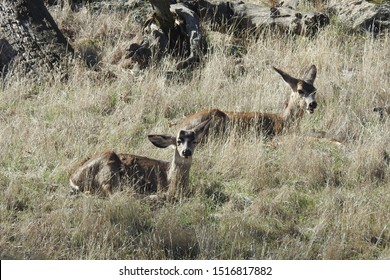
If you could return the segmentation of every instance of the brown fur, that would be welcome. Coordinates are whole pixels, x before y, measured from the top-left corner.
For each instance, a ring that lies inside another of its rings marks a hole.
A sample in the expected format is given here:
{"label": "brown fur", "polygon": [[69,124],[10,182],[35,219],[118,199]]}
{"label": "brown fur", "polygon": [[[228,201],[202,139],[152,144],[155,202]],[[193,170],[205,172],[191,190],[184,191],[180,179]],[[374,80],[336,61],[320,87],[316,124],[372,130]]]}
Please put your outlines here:
{"label": "brown fur", "polygon": [[244,112],[227,112],[227,114],[231,123],[238,127],[242,130],[249,130],[252,126],[260,129],[262,133],[266,135],[271,137],[278,134],[282,133],[283,127],[283,122],[282,118],[278,114],[266,113]]}
{"label": "brown fur", "polygon": [[121,185],[127,184],[133,186],[137,192],[144,193],[153,193],[158,191],[160,186],[164,192],[168,186],[167,171],[169,168],[170,162],[156,160],[145,157],[129,154],[117,154],[113,151],[107,151],[91,159],[82,162],[71,177],[70,184],[74,192],[82,192],[92,194],[98,194],[104,196],[108,196],[117,190],[121,190]]}
{"label": "brown fur", "polygon": [[100,194],[106,196],[110,194],[115,188],[119,186],[119,182],[121,175],[122,167],[122,163],[117,154],[111,151],[107,151],[99,155],[90,159],[83,161],[72,175],[70,179],[70,185],[73,192],[82,192],[94,194]]}
{"label": "brown fur", "polygon": [[176,146],[172,162],[163,161],[135,155],[127,154],[117,154],[112,151],[107,151],[97,156],[82,162],[71,176],[69,180],[70,187],[74,193],[83,192],[108,196],[114,191],[119,190],[128,185],[134,187],[137,192],[146,193],[154,193],[160,191],[168,191],[168,195],[175,196],[185,192],[189,179],[189,173],[192,161],[192,156],[198,140],[202,137],[204,131],[208,129],[211,120],[207,120],[197,126],[192,130],[180,130],[176,137],[171,135],[149,135],[148,138],[154,145],[160,148],[165,148],[169,146]]}
{"label": "brown fur", "polygon": [[131,184],[136,187],[136,191],[143,193],[151,193],[156,192],[160,190],[165,191],[168,185],[168,180],[166,170],[170,169],[169,168],[170,162],[156,160],[145,157],[138,156],[129,154],[118,154],[120,159],[123,167],[124,173],[121,175],[125,178],[130,181]]}
{"label": "brown fur", "polygon": [[[312,64],[304,80],[294,78],[281,70],[273,68],[280,74],[284,80],[292,88],[292,93],[283,112],[277,113],[245,112],[226,112],[219,109],[205,109],[188,116],[177,126],[183,129],[188,129],[196,125],[200,122],[206,119],[211,119],[212,121],[210,128],[217,132],[224,132],[228,126],[232,124],[242,130],[248,130],[253,127],[259,132],[267,137],[271,137],[280,134],[294,123],[298,123],[306,111],[313,112],[317,105],[314,98],[316,89],[313,85],[317,71],[316,67]],[[305,102],[306,108],[301,104]]]}

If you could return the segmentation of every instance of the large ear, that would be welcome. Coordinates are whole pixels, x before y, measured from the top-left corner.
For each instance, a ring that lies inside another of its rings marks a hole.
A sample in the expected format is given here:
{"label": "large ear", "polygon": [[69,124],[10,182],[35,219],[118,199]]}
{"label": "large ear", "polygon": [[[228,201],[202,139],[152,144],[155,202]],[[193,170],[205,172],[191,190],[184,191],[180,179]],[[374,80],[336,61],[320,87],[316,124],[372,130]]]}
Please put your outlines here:
{"label": "large ear", "polygon": [[208,130],[212,121],[211,117],[210,119],[208,119],[199,124],[193,129],[195,133],[197,141],[199,141],[204,135]]}
{"label": "large ear", "polygon": [[295,91],[297,89],[297,85],[299,80],[293,77],[281,70],[275,67],[273,67],[274,70],[281,75],[284,81]]}
{"label": "large ear", "polygon": [[176,146],[176,137],[175,137],[171,135],[148,135],[148,139],[157,147],[161,148],[165,148],[170,146],[172,145]]}
{"label": "large ear", "polygon": [[315,65],[312,65],[309,69],[307,74],[306,75],[304,80],[308,83],[312,85],[313,85],[314,81],[316,77],[317,71],[317,69]]}

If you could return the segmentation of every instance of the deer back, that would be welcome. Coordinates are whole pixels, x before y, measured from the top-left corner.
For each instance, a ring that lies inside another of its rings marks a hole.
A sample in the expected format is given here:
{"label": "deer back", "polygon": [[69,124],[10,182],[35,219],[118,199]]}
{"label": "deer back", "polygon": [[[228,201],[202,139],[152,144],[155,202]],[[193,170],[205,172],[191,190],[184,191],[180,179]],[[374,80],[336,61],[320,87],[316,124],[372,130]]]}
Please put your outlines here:
{"label": "deer back", "polygon": [[283,128],[283,121],[279,114],[268,113],[250,112],[226,112],[226,114],[229,118],[230,123],[237,128],[242,131],[249,130],[252,126],[259,134],[263,134],[264,136],[271,137],[282,132]]}
{"label": "deer back", "polygon": [[122,180],[127,182],[127,184],[135,188],[136,192],[147,193],[153,193],[159,191],[163,191],[167,190],[168,184],[167,172],[170,166],[170,162],[162,161],[140,156],[133,155],[129,154],[118,154],[119,157],[122,163]]}
{"label": "deer back", "polygon": [[78,166],[70,178],[70,184],[73,192],[88,192],[94,194],[100,194],[107,195],[111,193],[114,189],[119,187],[120,183],[120,177],[122,166],[122,164],[117,154],[111,151],[107,151],[98,156],[94,157],[83,162]]}

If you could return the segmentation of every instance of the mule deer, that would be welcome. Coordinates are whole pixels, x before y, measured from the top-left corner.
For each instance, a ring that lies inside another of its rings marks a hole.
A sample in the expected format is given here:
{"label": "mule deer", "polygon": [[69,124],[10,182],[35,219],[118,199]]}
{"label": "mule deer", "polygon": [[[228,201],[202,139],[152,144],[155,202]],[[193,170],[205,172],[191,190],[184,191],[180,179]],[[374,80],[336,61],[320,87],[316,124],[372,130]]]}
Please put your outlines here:
{"label": "mule deer", "polygon": [[260,132],[264,133],[265,136],[272,137],[275,135],[280,134],[294,123],[298,123],[303,116],[305,111],[311,114],[317,107],[317,103],[315,99],[316,89],[313,84],[317,73],[316,65],[312,65],[303,79],[298,79],[291,76],[278,68],[272,67],[276,72],[280,74],[283,79],[290,87],[292,91],[289,99],[284,110],[279,113],[242,112],[229,112],[218,109],[206,109],[188,116],[179,124],[180,129],[188,129],[197,125],[207,119],[212,119],[212,128],[218,131],[225,131],[228,125],[233,124],[242,129],[248,129],[254,126]]}
{"label": "mule deer", "polygon": [[156,192],[160,190],[167,191],[170,198],[177,197],[187,193],[189,178],[189,174],[192,162],[192,157],[196,146],[203,134],[210,124],[210,120],[206,120],[198,125],[192,130],[180,130],[176,137],[172,135],[149,135],[148,138],[156,147],[163,148],[170,146],[175,147],[174,155],[171,162],[163,161],[135,155],[127,154],[117,154],[112,151],[108,151],[91,159],[84,161],[71,176],[69,181],[71,189],[74,193],[81,192],[85,192],[101,194],[104,196],[108,196],[117,190],[122,190],[124,186],[128,184],[134,186],[136,190],[145,193]]}

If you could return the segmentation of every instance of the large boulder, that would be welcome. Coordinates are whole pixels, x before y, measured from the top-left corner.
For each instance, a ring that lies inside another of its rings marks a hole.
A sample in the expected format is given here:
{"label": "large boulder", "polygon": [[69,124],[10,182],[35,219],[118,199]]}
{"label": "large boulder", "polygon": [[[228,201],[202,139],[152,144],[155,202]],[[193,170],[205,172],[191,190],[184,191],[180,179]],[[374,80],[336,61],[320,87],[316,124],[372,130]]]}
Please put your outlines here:
{"label": "large boulder", "polygon": [[264,30],[278,30],[290,34],[310,36],[316,34],[320,28],[329,24],[329,17],[323,13],[317,12],[300,11],[290,6],[280,6],[271,7],[251,4],[249,3],[240,2],[236,3],[231,3],[230,7],[233,12],[233,19],[235,19],[237,23],[237,27],[246,31],[260,32]]}
{"label": "large boulder", "polygon": [[[323,2],[324,6],[328,14],[336,16],[341,23],[346,26],[355,31],[367,31],[377,33],[390,29],[390,0],[374,0],[370,1],[362,0],[331,0]],[[295,9],[299,8],[300,5],[304,5],[310,0],[282,0],[278,1],[278,6],[289,7]]]}
{"label": "large boulder", "polygon": [[363,30],[378,33],[382,31],[390,29],[390,1],[379,1],[345,0],[330,0],[328,6],[329,11],[337,16],[338,16],[339,20],[354,30],[359,31]]}

